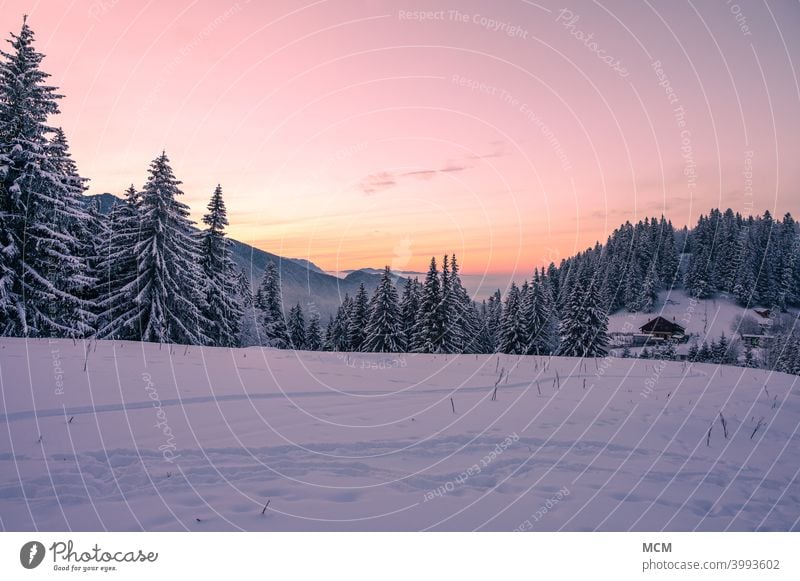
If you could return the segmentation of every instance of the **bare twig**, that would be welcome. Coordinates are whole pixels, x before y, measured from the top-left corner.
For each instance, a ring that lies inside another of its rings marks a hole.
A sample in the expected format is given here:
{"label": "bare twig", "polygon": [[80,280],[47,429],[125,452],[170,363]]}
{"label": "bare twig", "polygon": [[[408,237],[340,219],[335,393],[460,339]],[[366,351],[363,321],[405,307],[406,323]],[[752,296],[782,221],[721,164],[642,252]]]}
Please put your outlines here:
{"label": "bare twig", "polygon": [[270,503],[271,499],[267,501],[262,510],[261,515],[264,515]]}
{"label": "bare twig", "polygon": [[724,434],[724,438],[727,439],[728,437],[727,422],[724,417],[724,416],[721,411],[719,412],[720,422],[721,422]]}
{"label": "bare twig", "polygon": [[501,368],[500,374],[498,377],[494,386],[493,395],[492,393],[491,401],[496,401],[497,397],[497,394],[498,386],[502,379],[505,371],[504,367],[502,370]]}
{"label": "bare twig", "polygon": [[763,415],[758,421],[758,422],[750,437],[751,441],[755,435],[759,429],[760,429],[763,424],[763,419],[764,421]]}
{"label": "bare twig", "polygon": [[85,373],[87,370],[88,360],[91,344],[86,348],[85,357],[85,358],[83,370]]}
{"label": "bare twig", "polygon": [[456,414],[456,410],[455,409],[453,397],[450,398],[451,403],[452,411],[454,415]]}

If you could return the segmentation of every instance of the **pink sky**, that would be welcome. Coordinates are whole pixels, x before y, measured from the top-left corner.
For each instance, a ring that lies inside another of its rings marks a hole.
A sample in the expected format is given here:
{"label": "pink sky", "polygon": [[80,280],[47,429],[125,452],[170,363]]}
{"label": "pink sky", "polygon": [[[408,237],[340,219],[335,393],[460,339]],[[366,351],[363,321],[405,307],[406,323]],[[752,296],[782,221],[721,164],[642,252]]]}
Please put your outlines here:
{"label": "pink sky", "polygon": [[[223,185],[234,237],[284,256],[306,258],[329,270],[389,264],[397,269],[424,270],[431,254],[457,253],[466,272],[529,274],[533,267],[568,256],[604,237],[621,222],[663,213],[682,226],[715,205],[744,212],[800,213],[800,92],[794,65],[800,63],[800,6],[795,2],[596,3],[319,1],[315,2],[78,0],[41,2],[0,0],[0,34],[19,30],[23,13],[28,13],[48,70],[65,96],[57,123],[65,128],[82,174],[91,179],[91,192],[121,193],[130,183],[142,186],[149,161],[165,147],[198,221],[217,182]],[[430,11],[423,21],[415,11]]]}

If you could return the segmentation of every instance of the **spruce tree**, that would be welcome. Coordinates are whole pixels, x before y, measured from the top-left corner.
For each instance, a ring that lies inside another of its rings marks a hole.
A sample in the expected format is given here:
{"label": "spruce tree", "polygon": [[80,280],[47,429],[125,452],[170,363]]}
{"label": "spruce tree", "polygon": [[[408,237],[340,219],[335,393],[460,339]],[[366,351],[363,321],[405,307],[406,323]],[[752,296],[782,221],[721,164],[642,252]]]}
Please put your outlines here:
{"label": "spruce tree", "polygon": [[423,284],[419,304],[419,309],[414,332],[414,351],[422,353],[442,353],[442,339],[444,332],[444,322],[441,316],[442,289],[435,257],[432,257],[427,275]]}
{"label": "spruce tree", "polygon": [[80,200],[84,185],[69,157],[63,133],[55,132],[48,124],[49,118],[59,112],[57,102],[61,97],[47,82],[49,75],[39,68],[44,56],[35,50],[33,33],[25,19],[19,35],[11,34],[11,52],[0,51],[0,156],[0,303],[0,333],[5,335],[82,337],[94,333],[92,304],[80,297],[93,284],[80,240],[88,219]]}
{"label": "spruce tree", "polygon": [[402,319],[398,301],[398,294],[393,282],[390,267],[386,266],[377,287],[370,304],[368,321],[366,327],[366,337],[362,346],[362,351],[375,352],[400,352],[402,347]]}
{"label": "spruce tree", "polygon": [[314,311],[310,315],[308,319],[308,323],[305,334],[306,344],[306,349],[312,351],[319,351],[323,349],[323,342],[320,316],[318,312]]}
{"label": "spruce tree", "polygon": [[352,298],[346,293],[345,296],[337,311],[332,327],[327,334],[326,340],[329,350],[340,352],[349,350],[348,327],[353,303]]}
{"label": "spruce tree", "polygon": [[664,285],[665,289],[671,289],[679,278],[680,268],[680,256],[676,245],[674,228],[671,222],[665,220],[662,215],[661,222],[661,245],[658,254],[658,278]]}
{"label": "spruce tree", "polygon": [[521,307],[524,322],[526,326],[525,332],[526,354],[537,355],[549,354],[553,347],[553,335],[554,329],[547,299],[545,295],[544,283],[540,279],[537,271],[528,291],[523,300]]}
{"label": "spruce tree", "polygon": [[653,312],[657,298],[657,294],[658,284],[657,275],[654,268],[650,268],[645,276],[641,291],[642,295],[638,310],[645,313],[649,313]]}
{"label": "spruce tree", "polygon": [[322,349],[325,351],[334,351],[334,334],[335,324],[333,316],[329,316],[329,320],[326,326],[325,332],[322,345]]}
{"label": "spruce tree", "polygon": [[519,289],[513,281],[506,297],[503,309],[499,340],[498,350],[502,353],[513,354],[526,354],[528,345],[528,324],[521,308],[521,294]]}
{"label": "spruce tree", "polygon": [[608,321],[595,280],[590,280],[586,286],[585,290],[580,289],[581,285],[576,285],[563,312],[559,330],[561,338],[558,354],[563,356],[582,357],[601,357],[606,355],[606,347],[608,343],[607,325]]}
{"label": "spruce tree", "polygon": [[638,263],[638,259],[635,255],[628,267],[624,289],[624,304],[626,309],[630,312],[636,312],[641,311],[644,303],[644,278]]}
{"label": "spruce tree", "polygon": [[134,299],[135,311],[133,322],[141,331],[141,341],[194,344],[198,345],[209,344],[210,340],[205,331],[210,324],[203,314],[206,307],[199,240],[199,236],[188,216],[188,207],[177,199],[183,193],[179,188],[181,182],[175,178],[166,153],[162,152],[151,164],[147,181],[141,193],[139,204],[140,224],[139,239],[134,249],[138,268],[135,286],[137,293]]}
{"label": "spruce tree", "polygon": [[110,232],[107,245],[102,250],[97,272],[98,286],[98,337],[125,340],[141,340],[141,331],[138,317],[139,309],[134,300],[139,293],[138,282],[138,260],[135,250],[140,234],[139,193],[132,184],[126,191],[124,201],[117,202],[112,206],[108,221]]}
{"label": "spruce tree", "polygon": [[400,303],[401,329],[401,350],[405,352],[409,352],[414,350],[414,332],[419,304],[420,286],[417,279],[407,278]]}
{"label": "spruce tree", "polygon": [[82,235],[82,244],[88,272],[92,284],[86,286],[81,294],[81,298],[91,304],[94,315],[92,322],[98,331],[101,324],[99,303],[103,289],[102,278],[102,266],[104,259],[104,255],[110,244],[113,233],[111,228],[110,215],[103,213],[100,207],[100,198],[96,198],[89,203],[87,210],[88,221]]}
{"label": "spruce tree", "polygon": [[776,280],[776,262],[773,257],[776,253],[776,228],[775,223],[769,211],[765,211],[763,217],[757,221],[754,230],[754,235],[757,243],[756,248],[757,253],[756,292],[759,303],[765,307],[778,309],[778,298],[780,286]]}
{"label": "spruce tree", "polygon": [[255,303],[255,298],[252,292],[251,285],[246,273],[242,268],[238,268],[235,273],[234,284],[234,291],[236,295],[240,300],[243,307],[252,307]]}
{"label": "spruce tree", "polygon": [[298,350],[304,350],[306,347],[306,335],[305,318],[300,303],[290,309],[287,325],[290,339],[290,343],[293,349]]}
{"label": "spruce tree", "polygon": [[758,366],[755,357],[752,347],[748,342],[745,347],[744,356],[743,366],[749,368],[755,368]]}
{"label": "spruce tree", "polygon": [[290,339],[283,311],[279,272],[274,262],[270,261],[266,267],[259,291],[259,297],[257,305],[261,312],[261,325],[263,333],[262,344],[281,349],[286,349],[290,347]]}
{"label": "spruce tree", "polygon": [[450,263],[448,304],[445,308],[445,314],[447,342],[446,346],[447,352],[456,353],[483,352],[478,337],[481,324],[480,318],[474,304],[460,278],[459,267],[455,254],[453,254]]}
{"label": "spruce tree", "polygon": [[778,236],[779,240],[775,251],[776,259],[776,306],[782,311],[786,311],[788,306],[797,304],[800,299],[800,289],[797,284],[798,280],[797,272],[800,261],[800,241],[798,237],[797,226],[791,214],[787,213],[780,224]]}
{"label": "spruce tree", "polygon": [[208,205],[208,213],[203,216],[203,223],[207,226],[202,234],[201,244],[200,263],[205,281],[205,304],[204,315],[208,322],[207,334],[212,345],[230,347],[239,346],[243,311],[242,301],[237,291],[237,268],[232,259],[230,243],[225,234],[225,228],[228,224],[226,207],[223,199],[221,186],[217,185]]}
{"label": "spruce tree", "polygon": [[498,351],[501,324],[502,320],[502,298],[499,288],[488,299],[486,307],[485,323],[488,342],[488,352],[493,353]]}
{"label": "spruce tree", "polygon": [[361,283],[353,302],[349,316],[347,332],[348,338],[349,350],[354,351],[361,351],[366,337],[366,326],[369,315],[369,297],[363,283]]}

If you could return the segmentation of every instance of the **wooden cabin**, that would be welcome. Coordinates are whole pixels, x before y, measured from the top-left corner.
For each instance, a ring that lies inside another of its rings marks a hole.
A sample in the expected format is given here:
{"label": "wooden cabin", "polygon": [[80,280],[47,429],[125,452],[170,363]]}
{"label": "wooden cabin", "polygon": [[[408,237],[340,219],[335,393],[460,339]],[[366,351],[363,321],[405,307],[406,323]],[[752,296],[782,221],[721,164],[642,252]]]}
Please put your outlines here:
{"label": "wooden cabin", "polygon": [[640,334],[665,340],[669,339],[682,337],[685,333],[685,328],[673,321],[669,321],[663,317],[659,316],[640,326]]}

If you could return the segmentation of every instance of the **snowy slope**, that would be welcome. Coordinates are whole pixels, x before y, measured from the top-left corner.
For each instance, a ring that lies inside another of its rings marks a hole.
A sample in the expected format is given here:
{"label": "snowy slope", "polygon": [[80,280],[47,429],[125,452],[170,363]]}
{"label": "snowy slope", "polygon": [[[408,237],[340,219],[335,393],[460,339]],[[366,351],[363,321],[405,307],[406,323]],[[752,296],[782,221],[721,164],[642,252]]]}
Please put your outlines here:
{"label": "snowy slope", "polygon": [[660,292],[653,313],[632,313],[622,310],[610,315],[608,328],[609,332],[631,332],[638,333],[641,326],[657,316],[661,316],[684,327],[687,333],[697,336],[699,342],[717,340],[723,332],[729,339],[735,335],[737,317],[748,316],[755,321],[762,320],[753,309],[740,306],[733,300],[720,295],[707,299],[697,299],[689,296],[681,289]]}
{"label": "snowy slope", "polygon": [[[505,356],[349,355],[249,349],[233,350],[116,342],[84,344],[65,341],[2,339],[0,343],[0,519],[5,530],[422,530],[800,530],[800,399],[796,377],[759,370],[625,359],[591,360]],[[491,394],[502,370],[495,402]],[[725,417],[728,437],[724,436],[720,413]]]}

